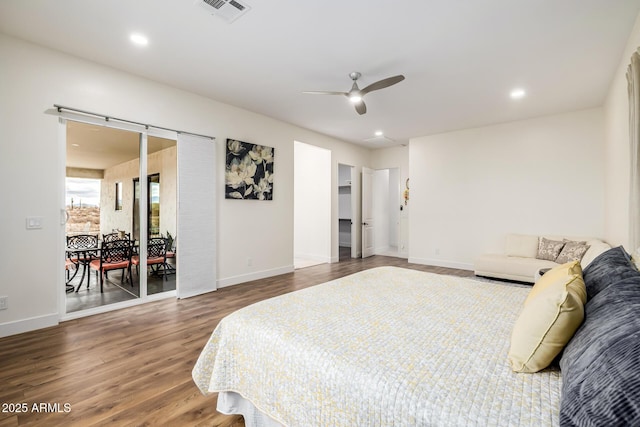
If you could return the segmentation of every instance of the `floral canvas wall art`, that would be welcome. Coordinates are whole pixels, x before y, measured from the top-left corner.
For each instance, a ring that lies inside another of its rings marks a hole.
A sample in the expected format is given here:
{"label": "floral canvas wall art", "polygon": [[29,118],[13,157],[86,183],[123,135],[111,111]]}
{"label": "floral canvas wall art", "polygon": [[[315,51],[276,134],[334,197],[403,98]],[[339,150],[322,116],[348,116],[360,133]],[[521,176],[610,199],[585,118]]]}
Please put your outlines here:
{"label": "floral canvas wall art", "polygon": [[225,189],[225,199],[240,199],[273,200],[274,148],[231,139],[227,139],[226,154]]}

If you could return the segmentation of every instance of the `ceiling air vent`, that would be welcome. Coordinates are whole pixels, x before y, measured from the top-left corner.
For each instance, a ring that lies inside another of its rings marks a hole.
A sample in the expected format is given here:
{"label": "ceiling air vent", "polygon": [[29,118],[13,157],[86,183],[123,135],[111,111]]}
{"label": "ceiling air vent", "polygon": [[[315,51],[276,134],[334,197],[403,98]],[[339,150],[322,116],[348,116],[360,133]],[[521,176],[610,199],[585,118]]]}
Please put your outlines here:
{"label": "ceiling air vent", "polygon": [[233,22],[241,16],[248,12],[251,8],[248,4],[235,0],[196,0],[196,3],[213,15],[217,16],[229,23]]}

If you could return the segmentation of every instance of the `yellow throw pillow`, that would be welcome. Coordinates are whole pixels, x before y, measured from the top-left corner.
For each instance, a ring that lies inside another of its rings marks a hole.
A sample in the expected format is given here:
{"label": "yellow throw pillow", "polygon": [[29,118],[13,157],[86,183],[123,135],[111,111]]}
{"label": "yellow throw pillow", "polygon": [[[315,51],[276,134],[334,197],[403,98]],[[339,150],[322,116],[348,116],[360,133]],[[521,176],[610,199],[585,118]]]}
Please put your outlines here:
{"label": "yellow throw pillow", "polygon": [[[543,274],[533,287],[524,303],[525,305],[541,292],[543,290],[558,280],[568,279],[569,276],[578,275],[582,276],[582,270],[580,261],[575,260],[568,263],[557,266]],[[586,289],[585,291],[585,299],[586,297]]]}
{"label": "yellow throw pillow", "polygon": [[512,368],[516,372],[536,372],[546,368],[561,351],[571,338],[584,319],[584,305],[586,301],[586,289],[582,276],[582,271],[578,260],[556,267],[544,274],[534,286],[524,304],[522,311],[513,328],[508,358]]}

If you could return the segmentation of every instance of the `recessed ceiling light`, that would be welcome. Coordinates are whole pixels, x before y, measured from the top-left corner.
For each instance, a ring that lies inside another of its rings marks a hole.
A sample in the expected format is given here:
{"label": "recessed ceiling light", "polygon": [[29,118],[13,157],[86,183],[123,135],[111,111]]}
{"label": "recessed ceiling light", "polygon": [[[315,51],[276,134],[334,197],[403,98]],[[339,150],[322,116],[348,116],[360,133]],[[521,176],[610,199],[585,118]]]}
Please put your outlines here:
{"label": "recessed ceiling light", "polygon": [[383,135],[383,131],[379,130],[375,132],[375,136],[381,136]]}
{"label": "recessed ceiling light", "polygon": [[513,99],[520,99],[526,96],[526,94],[525,90],[520,88],[515,88],[517,89],[513,89],[510,93],[510,97]]}
{"label": "recessed ceiling light", "polygon": [[135,44],[139,46],[144,46],[148,45],[149,41],[147,37],[142,34],[138,33],[134,33],[130,35],[130,41]]}

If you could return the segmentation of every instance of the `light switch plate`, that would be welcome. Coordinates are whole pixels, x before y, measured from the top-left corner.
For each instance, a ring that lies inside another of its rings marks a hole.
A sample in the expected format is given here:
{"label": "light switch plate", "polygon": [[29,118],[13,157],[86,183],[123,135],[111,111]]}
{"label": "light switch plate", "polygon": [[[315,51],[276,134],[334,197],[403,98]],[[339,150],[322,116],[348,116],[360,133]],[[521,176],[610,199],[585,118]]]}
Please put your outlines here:
{"label": "light switch plate", "polygon": [[42,229],[43,217],[39,217],[31,216],[26,218],[26,229]]}

